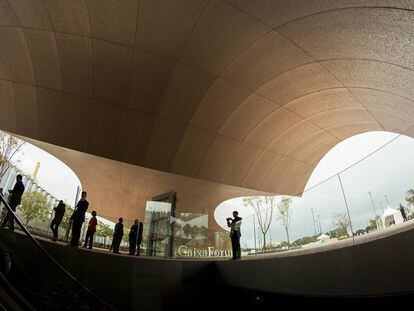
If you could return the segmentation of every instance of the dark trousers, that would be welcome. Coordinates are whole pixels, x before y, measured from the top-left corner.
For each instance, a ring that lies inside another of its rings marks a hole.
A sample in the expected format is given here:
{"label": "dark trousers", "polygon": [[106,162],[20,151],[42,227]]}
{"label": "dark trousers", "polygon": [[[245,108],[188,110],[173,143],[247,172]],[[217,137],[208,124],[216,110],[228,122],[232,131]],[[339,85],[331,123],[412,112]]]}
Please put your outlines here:
{"label": "dark trousers", "polygon": [[[4,226],[8,225],[10,230],[14,230],[14,217],[12,213],[8,210],[7,213],[6,217],[5,217],[1,226],[2,227],[6,227]],[[13,206],[10,202],[10,206],[11,208],[15,213],[17,205],[16,207],[14,204]]]}
{"label": "dark trousers", "polygon": [[233,234],[231,237],[232,248],[233,258],[234,259],[240,259],[241,254],[240,249],[240,236],[237,234]]}
{"label": "dark trousers", "polygon": [[136,236],[135,233],[133,237],[130,236],[129,239],[129,253],[130,255],[134,255],[136,250]]}
{"label": "dark trousers", "polygon": [[140,254],[140,247],[142,240],[140,239],[139,238],[136,244],[137,251],[136,255],[139,256]]}
{"label": "dark trousers", "polygon": [[72,229],[72,236],[70,244],[72,246],[76,246],[76,248],[79,244],[80,235],[83,222],[82,220],[75,219],[73,220]]}
{"label": "dark trousers", "polygon": [[119,251],[119,247],[122,240],[122,236],[114,236],[113,241],[113,251],[114,253],[118,253]]}
{"label": "dark trousers", "polygon": [[87,247],[88,241],[89,239],[89,249],[92,249],[93,237],[95,232],[88,230],[87,230],[84,246],[85,247]]}
{"label": "dark trousers", "polygon": [[59,227],[62,220],[63,219],[56,219],[54,218],[51,223],[50,226],[51,229],[53,233],[54,238],[57,239],[58,237],[58,227]]}

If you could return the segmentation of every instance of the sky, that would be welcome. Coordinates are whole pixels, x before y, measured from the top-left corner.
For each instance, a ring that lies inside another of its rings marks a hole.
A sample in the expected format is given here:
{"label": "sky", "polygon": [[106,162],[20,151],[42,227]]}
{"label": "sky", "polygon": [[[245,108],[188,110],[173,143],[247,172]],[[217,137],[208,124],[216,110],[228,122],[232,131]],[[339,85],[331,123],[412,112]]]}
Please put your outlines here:
{"label": "sky", "polygon": [[22,148],[21,153],[18,157],[17,167],[26,173],[32,174],[37,162],[41,164],[37,175],[37,183],[58,199],[62,199],[67,203],[74,206],[77,189],[81,184],[77,176],[68,166],[58,159],[37,147],[29,143],[25,143]]}
{"label": "sky", "polygon": [[[292,197],[292,209],[291,224],[289,229],[291,241],[304,236],[310,236],[315,234],[315,226],[318,232],[320,226],[323,233],[333,229],[332,218],[336,213],[346,213],[347,209],[337,173],[341,171],[340,176],[346,198],[354,232],[367,226],[370,219],[382,214],[381,206],[385,208],[389,201],[390,207],[397,208],[399,203],[407,204],[404,199],[407,190],[414,187],[414,139],[388,132],[368,132],[350,138],[341,142],[328,152],[319,162],[307,183],[302,197]],[[238,210],[241,217],[243,217],[242,246],[252,246],[254,242],[254,231],[256,231],[256,245],[259,239],[257,220],[252,216],[254,212],[252,208],[243,207],[242,198],[237,198],[222,203],[215,211],[215,218],[220,225],[226,229],[225,218],[231,216],[231,211]],[[275,211],[267,240],[275,244],[286,239],[286,233],[280,222],[275,220],[277,215]],[[352,167],[347,168],[388,143],[389,144]],[[372,203],[368,191],[372,195],[374,207]],[[313,218],[317,222],[316,227]]]}

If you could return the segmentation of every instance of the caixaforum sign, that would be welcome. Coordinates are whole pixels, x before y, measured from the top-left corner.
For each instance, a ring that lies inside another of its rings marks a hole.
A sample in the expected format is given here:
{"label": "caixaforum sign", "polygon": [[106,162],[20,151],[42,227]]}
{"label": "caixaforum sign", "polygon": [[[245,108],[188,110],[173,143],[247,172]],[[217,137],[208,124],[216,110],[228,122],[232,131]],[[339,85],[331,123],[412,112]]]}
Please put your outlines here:
{"label": "caixaforum sign", "polygon": [[232,256],[232,251],[230,250],[218,250],[213,247],[209,247],[205,249],[202,249],[190,248],[184,245],[182,245],[178,247],[177,252],[177,256],[184,257],[227,257]]}

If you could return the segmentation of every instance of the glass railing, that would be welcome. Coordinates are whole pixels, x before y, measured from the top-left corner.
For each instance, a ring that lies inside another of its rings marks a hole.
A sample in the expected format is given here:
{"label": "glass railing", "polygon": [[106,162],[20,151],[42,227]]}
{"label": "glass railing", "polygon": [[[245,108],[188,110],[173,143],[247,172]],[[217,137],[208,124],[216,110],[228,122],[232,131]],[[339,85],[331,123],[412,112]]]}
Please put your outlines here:
{"label": "glass railing", "polygon": [[[387,234],[408,228],[410,223],[405,221],[411,219],[414,205],[414,189],[412,195],[412,202],[406,201],[407,191],[414,187],[414,165],[407,165],[402,168],[394,163],[414,163],[414,146],[412,138],[401,135],[397,135],[385,144],[354,164],[296,196],[275,196],[274,202],[260,205],[263,207],[254,210],[252,203],[250,215],[243,215],[240,244],[243,256],[247,258],[269,254],[315,251],[321,251],[338,247],[343,247],[365,242]],[[231,244],[228,228],[218,226],[215,220],[206,220],[208,227],[183,221],[179,230],[173,233],[181,237],[174,239],[175,247],[173,252],[175,257],[206,258],[231,257]],[[228,210],[228,218],[233,210]],[[188,219],[198,215],[188,215]],[[180,212],[180,205],[176,210]],[[250,202],[244,202],[248,206]],[[209,217],[200,215],[197,217]]]}
{"label": "glass railing", "polygon": [[[262,209],[243,219],[241,244],[244,255],[257,255],[265,253],[290,252],[297,250],[315,249],[320,250],[352,245],[372,240],[380,236],[410,227],[403,224],[412,217],[410,202],[406,201],[407,191],[414,187],[414,166],[407,165],[402,168],[396,163],[414,163],[414,145],[411,137],[399,135],[389,141],[381,147],[356,163],[317,185],[306,190],[299,196],[287,197],[277,196],[278,204]],[[258,218],[266,219],[269,209],[273,209],[273,219],[267,231],[263,234],[263,226],[258,225]],[[286,214],[286,199],[289,198],[288,217]]]}
{"label": "glass railing", "polygon": [[14,216],[15,232],[5,228],[0,229],[0,251],[3,259],[1,263],[3,265],[10,260],[12,269],[6,275],[10,282],[23,297],[27,299],[36,309],[41,310],[113,310],[113,308],[80,283],[74,276],[65,269],[53,258],[48,253],[36,239],[31,234],[12,211],[9,205],[1,194],[0,199],[3,206]]}

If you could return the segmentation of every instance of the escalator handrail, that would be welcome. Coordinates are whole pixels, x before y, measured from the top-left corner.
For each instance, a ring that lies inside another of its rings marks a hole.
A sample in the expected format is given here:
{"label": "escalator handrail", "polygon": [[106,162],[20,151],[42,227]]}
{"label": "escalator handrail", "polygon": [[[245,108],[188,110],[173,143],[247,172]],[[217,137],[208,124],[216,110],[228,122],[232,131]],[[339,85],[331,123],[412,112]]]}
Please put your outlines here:
{"label": "escalator handrail", "polygon": [[23,231],[29,238],[32,242],[51,262],[60,270],[67,276],[78,286],[87,293],[102,304],[109,308],[111,310],[115,310],[113,307],[99,297],[86,287],[76,278],[67,270],[54,259],[41,245],[32,235],[16,215],[2,194],[0,192],[0,202],[4,204],[8,211],[19,225]]}

